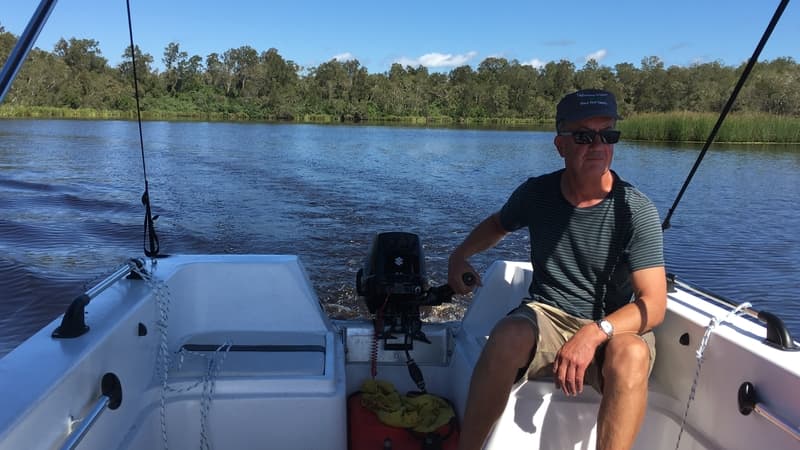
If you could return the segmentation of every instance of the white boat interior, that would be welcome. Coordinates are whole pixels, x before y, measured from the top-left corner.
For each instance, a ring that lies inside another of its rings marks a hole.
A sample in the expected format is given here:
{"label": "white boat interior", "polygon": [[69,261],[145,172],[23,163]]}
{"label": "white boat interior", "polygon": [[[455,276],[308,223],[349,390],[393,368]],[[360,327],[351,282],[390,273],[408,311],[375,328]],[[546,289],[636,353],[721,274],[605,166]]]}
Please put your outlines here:
{"label": "white boat interior", "polygon": [[[357,450],[353,443],[369,431],[353,418],[347,401],[371,378],[389,381],[401,392],[420,390],[420,371],[427,391],[450,401],[458,419],[463,413],[472,371],[493,325],[527,296],[532,273],[529,262],[497,261],[488,268],[461,321],[428,324],[419,320],[419,306],[439,304],[427,299],[447,301],[443,290],[400,282],[377,287],[359,276],[356,289],[374,310],[393,312],[384,319],[332,320],[325,313],[299,258],[291,255],[180,255],[147,260],[131,259],[108,278],[74,300],[65,313],[0,360],[0,450],[57,449],[281,449]],[[671,277],[666,318],[656,330],[657,356],[650,379],[647,414],[634,449],[800,449],[800,348],[778,317],[703,291]],[[521,380],[513,389],[504,413],[485,444],[485,449],[595,449],[599,394],[589,389],[575,399],[564,396],[551,379]],[[43,0],[0,76],[1,101],[55,1]],[[455,449],[456,432],[434,443],[414,442],[409,449]],[[401,448],[383,440],[380,449]]]}
{"label": "white boat interior", "polygon": [[[75,302],[88,305],[73,319],[57,319],[0,361],[0,399],[0,450],[66,448],[95,449],[215,448],[222,449],[347,449],[349,437],[347,399],[370,377],[374,326],[370,320],[337,321],[327,318],[298,257],[279,255],[186,255],[151,261],[134,260]],[[800,421],[800,351],[783,350],[765,342],[766,328],[680,285],[669,293],[667,318],[657,330],[657,360],[651,378],[646,419],[634,448],[641,449],[800,449],[797,425]],[[423,373],[428,392],[450,400],[459,416],[463,410],[472,368],[494,323],[526,296],[531,274],[529,263],[499,261],[489,267],[461,323],[423,323],[422,329],[430,343],[414,341],[410,354]],[[486,449],[594,449],[599,395],[589,388],[576,398],[568,398],[549,380],[522,381],[514,387],[505,412],[486,443]],[[392,381],[400,392],[418,389],[410,377],[404,352],[379,345],[376,357],[377,379]],[[698,374],[698,351],[711,321],[720,321],[708,336]],[[77,337],[53,337],[72,334],[70,320],[76,320]],[[744,383],[749,383],[744,403],[739,398]],[[145,278],[121,276],[133,271],[146,274]]]}

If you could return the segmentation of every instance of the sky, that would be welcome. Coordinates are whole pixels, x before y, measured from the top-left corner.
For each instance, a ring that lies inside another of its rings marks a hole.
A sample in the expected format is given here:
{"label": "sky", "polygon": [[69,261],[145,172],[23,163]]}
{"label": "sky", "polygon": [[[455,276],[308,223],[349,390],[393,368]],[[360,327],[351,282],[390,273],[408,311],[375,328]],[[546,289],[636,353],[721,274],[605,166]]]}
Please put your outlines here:
{"label": "sky", "polygon": [[[193,0],[131,0],[134,41],[145,52],[153,56],[155,68],[162,68],[163,49],[171,42],[178,43],[182,51],[205,58],[208,54],[248,45],[261,52],[275,47],[282,57],[306,69],[334,59],[355,59],[371,73],[385,73],[395,61],[405,66],[426,66],[432,71],[447,72],[461,65],[476,67],[487,57],[500,57],[539,67],[551,61],[568,60],[580,68],[591,58],[608,67],[627,62],[638,67],[643,57],[658,56],[668,68],[716,61],[734,67],[749,59],[778,5],[780,0],[676,0],[562,1],[520,0],[496,1],[405,0],[397,2],[350,0],[345,1]],[[95,39],[111,66],[118,65],[129,42],[125,0],[59,0],[34,46],[49,52],[60,38]],[[788,56],[800,62],[800,5],[790,3],[761,55],[761,61]],[[22,33],[39,0],[0,0],[0,25],[17,36]]]}

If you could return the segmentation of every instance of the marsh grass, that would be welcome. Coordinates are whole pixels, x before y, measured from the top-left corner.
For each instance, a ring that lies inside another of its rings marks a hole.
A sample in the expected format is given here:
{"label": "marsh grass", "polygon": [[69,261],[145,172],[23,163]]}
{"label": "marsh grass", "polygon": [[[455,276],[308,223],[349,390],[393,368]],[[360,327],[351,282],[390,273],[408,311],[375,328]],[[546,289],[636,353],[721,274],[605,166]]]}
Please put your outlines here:
{"label": "marsh grass", "polygon": [[[706,142],[719,116],[709,113],[673,112],[667,113],[639,114],[618,122],[618,127],[623,133],[623,139],[630,140],[679,142]],[[764,114],[747,113],[743,114],[728,114],[715,138],[715,142],[740,143],[800,143],[800,118]]]}
{"label": "marsh grass", "polygon": [[50,107],[12,106],[4,105],[0,107],[0,118],[53,118],[76,119],[98,119],[107,120],[136,118],[133,114],[128,112],[112,110],[100,110],[84,108],[78,109]]}

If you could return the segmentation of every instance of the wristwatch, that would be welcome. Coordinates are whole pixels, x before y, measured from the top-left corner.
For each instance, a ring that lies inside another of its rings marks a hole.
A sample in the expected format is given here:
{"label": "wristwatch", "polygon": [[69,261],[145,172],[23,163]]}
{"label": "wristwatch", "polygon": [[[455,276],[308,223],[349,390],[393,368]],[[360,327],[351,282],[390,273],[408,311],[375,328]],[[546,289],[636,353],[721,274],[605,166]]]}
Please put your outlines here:
{"label": "wristwatch", "polygon": [[608,339],[612,338],[614,331],[613,325],[608,321],[604,319],[600,319],[596,323],[601,330],[607,335]]}

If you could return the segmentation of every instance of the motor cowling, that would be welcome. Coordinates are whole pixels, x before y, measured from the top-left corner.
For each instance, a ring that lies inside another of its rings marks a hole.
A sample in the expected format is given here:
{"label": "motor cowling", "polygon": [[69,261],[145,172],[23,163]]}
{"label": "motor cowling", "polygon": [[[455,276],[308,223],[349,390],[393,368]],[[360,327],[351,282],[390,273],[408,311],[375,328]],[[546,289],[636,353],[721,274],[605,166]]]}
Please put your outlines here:
{"label": "motor cowling", "polygon": [[428,287],[425,271],[424,257],[420,239],[416,234],[405,232],[384,232],[376,235],[373,239],[364,266],[357,274],[356,287],[357,294],[366,304],[372,315],[382,308],[396,311],[414,308],[425,302],[425,297]]}

